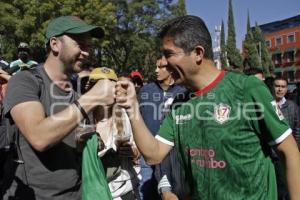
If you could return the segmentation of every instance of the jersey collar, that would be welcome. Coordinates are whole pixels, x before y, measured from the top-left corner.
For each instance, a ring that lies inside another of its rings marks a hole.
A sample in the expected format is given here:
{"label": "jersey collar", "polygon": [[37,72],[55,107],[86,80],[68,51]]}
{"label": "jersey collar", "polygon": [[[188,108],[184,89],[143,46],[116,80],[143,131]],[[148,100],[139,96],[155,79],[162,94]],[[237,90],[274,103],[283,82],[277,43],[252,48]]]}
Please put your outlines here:
{"label": "jersey collar", "polygon": [[196,96],[200,96],[210,91],[211,90],[221,81],[225,74],[225,72],[223,69],[219,74],[215,79],[215,80],[208,85],[202,89],[195,92],[194,95]]}

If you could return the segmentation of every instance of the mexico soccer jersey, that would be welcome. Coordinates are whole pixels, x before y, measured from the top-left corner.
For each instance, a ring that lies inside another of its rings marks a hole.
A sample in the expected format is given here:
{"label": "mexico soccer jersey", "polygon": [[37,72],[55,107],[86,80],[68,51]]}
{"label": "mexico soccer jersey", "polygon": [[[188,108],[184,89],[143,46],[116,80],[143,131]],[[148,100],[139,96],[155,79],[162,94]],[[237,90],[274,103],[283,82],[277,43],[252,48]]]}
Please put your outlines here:
{"label": "mexico soccer jersey", "polygon": [[178,106],[175,105],[173,111],[164,121],[156,138],[162,142],[171,145],[175,145],[179,153],[190,187],[193,199],[202,200],[239,200],[243,199],[252,200],[256,200],[277,199],[276,182],[274,168],[269,155],[270,145],[277,144],[283,141],[292,132],[283,116],[265,85],[253,75],[249,77],[235,73],[222,71],[218,77],[208,86],[202,90],[195,93],[195,97],[193,97],[188,101]]}

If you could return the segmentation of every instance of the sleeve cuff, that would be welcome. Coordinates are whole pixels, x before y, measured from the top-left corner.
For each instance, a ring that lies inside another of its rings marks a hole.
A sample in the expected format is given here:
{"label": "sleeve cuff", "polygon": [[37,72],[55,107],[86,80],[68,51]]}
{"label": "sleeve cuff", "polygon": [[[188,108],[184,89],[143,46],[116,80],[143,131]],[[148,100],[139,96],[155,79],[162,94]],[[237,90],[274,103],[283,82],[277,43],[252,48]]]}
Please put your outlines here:
{"label": "sleeve cuff", "polygon": [[164,192],[168,192],[172,191],[172,188],[168,179],[166,175],[164,175],[161,179],[158,184],[158,193],[161,194]]}
{"label": "sleeve cuff", "polygon": [[288,129],[279,137],[274,141],[269,142],[268,144],[272,146],[273,145],[279,144],[280,143],[285,139],[292,133],[292,129],[290,128]]}
{"label": "sleeve cuff", "polygon": [[155,138],[159,141],[163,143],[173,147],[174,146],[174,142],[172,142],[158,135],[156,135]]}

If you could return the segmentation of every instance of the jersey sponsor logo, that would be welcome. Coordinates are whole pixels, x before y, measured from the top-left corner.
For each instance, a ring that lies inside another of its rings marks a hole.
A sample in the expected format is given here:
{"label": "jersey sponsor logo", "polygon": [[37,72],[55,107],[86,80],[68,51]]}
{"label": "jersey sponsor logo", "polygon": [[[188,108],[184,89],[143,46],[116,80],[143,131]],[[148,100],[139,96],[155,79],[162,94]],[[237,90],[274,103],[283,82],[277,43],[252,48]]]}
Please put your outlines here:
{"label": "jersey sponsor logo", "polygon": [[[199,167],[206,168],[217,169],[217,168],[221,169],[225,168],[227,164],[226,161],[222,160],[215,160],[216,153],[214,149],[206,149],[201,148],[197,149],[190,149],[188,152],[188,154],[192,157],[191,162],[193,164],[195,164],[199,166]],[[202,158],[204,159],[194,159],[195,156]]]}
{"label": "jersey sponsor logo", "polygon": [[216,168],[222,169],[226,167],[226,162],[222,160],[218,160],[210,159],[208,160],[191,160],[192,163],[196,164],[201,167],[205,168],[218,169]]}
{"label": "jersey sponsor logo", "polygon": [[190,114],[186,114],[188,115],[176,115],[175,118],[176,124],[182,124],[186,122],[191,120],[192,119],[192,115]]}
{"label": "jersey sponsor logo", "polygon": [[280,120],[283,120],[284,118],[284,116],[280,109],[278,104],[277,104],[275,100],[271,102],[272,105],[275,111],[275,112]]}
{"label": "jersey sponsor logo", "polygon": [[229,105],[222,103],[219,104],[214,106],[214,117],[215,121],[219,123],[220,124],[222,124],[226,122],[227,121],[228,121],[231,109],[231,107]]}

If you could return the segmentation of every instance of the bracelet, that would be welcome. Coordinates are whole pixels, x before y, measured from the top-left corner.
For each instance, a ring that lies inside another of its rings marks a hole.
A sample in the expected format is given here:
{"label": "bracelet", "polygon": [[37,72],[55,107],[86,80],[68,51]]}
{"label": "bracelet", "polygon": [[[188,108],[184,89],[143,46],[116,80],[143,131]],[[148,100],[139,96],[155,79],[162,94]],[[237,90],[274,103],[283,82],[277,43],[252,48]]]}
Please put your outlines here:
{"label": "bracelet", "polygon": [[73,102],[79,110],[86,121],[87,124],[90,124],[90,120],[87,113],[86,112],[82,107],[78,101],[76,100]]}

